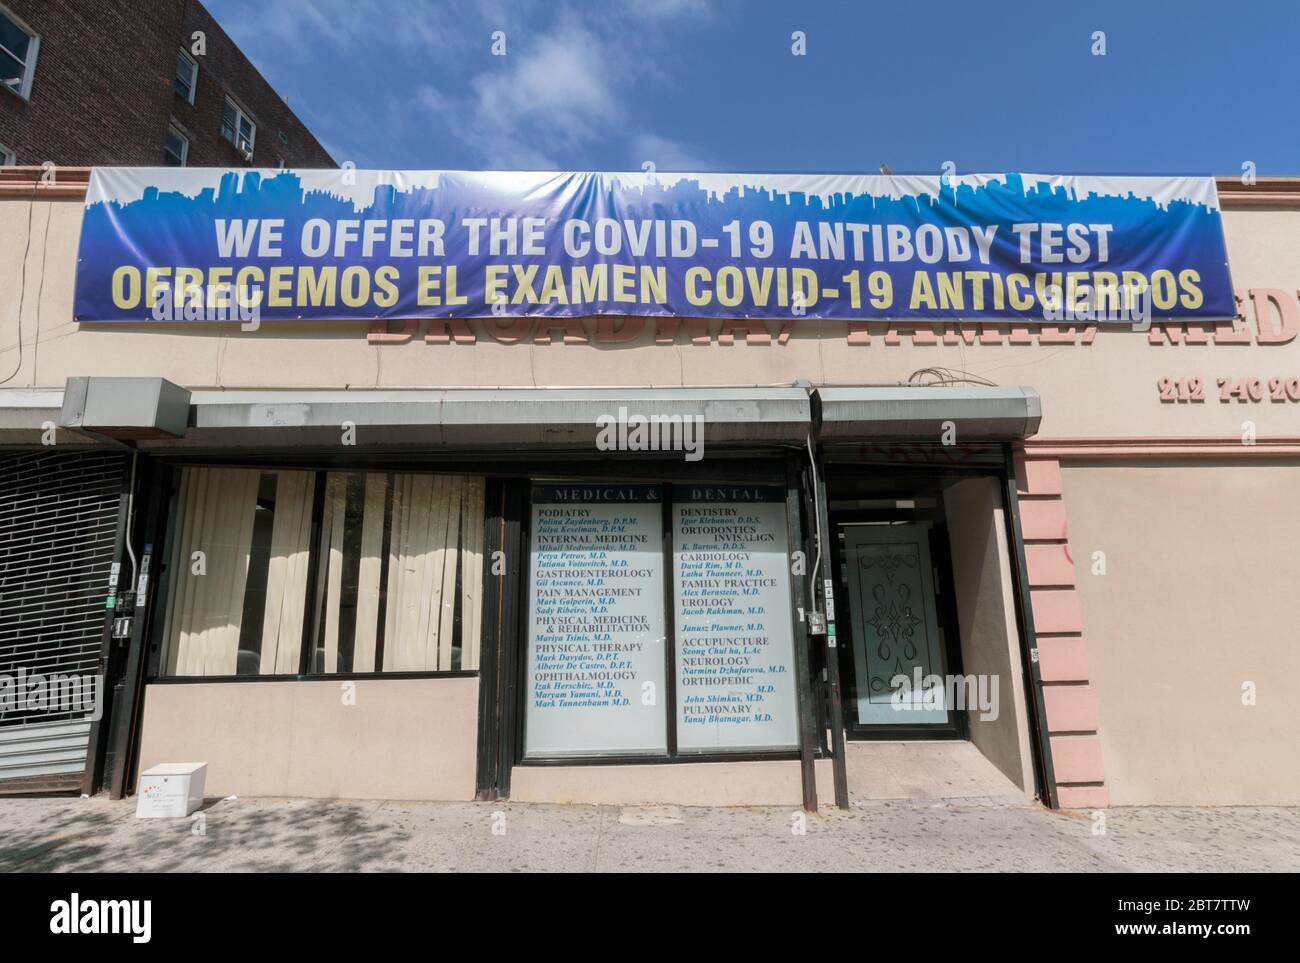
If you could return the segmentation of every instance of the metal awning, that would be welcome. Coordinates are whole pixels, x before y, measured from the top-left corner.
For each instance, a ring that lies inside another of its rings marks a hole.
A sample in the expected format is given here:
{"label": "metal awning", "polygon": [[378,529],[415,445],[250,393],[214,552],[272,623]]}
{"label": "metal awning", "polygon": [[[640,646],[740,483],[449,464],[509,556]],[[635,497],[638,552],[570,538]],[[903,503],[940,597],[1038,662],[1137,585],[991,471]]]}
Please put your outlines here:
{"label": "metal awning", "polygon": [[[337,446],[347,425],[354,425],[357,447],[389,446],[506,449],[592,449],[605,422],[703,418],[707,445],[804,445],[811,429],[824,442],[940,441],[946,422],[955,425],[957,442],[1014,440],[1035,434],[1042,416],[1038,392],[1026,387],[938,387],[934,386],[623,388],[417,389],[300,390],[246,389],[184,391],[159,379],[70,378],[68,389],[0,390],[0,445],[39,444],[42,429],[57,424],[59,443],[87,444],[102,434],[137,443],[142,450],[185,448],[274,449]],[[179,403],[184,425],[174,414]]]}
{"label": "metal awning", "polygon": [[69,432],[59,428],[61,407],[64,394],[63,389],[7,389],[0,392],[0,446],[29,446],[42,444],[47,437],[51,425],[55,430],[54,440],[58,444],[77,442]]}
{"label": "metal awning", "polygon": [[949,422],[954,427],[956,442],[1014,440],[1036,434],[1041,420],[1041,399],[1033,388],[1014,386],[968,387],[890,386],[886,387],[819,387],[814,393],[814,412],[819,440],[830,443],[839,442],[898,440],[940,442]]}
{"label": "metal awning", "polygon": [[194,391],[189,428],[184,439],[166,446],[298,446],[337,445],[344,424],[356,425],[357,445],[402,445],[501,448],[534,447],[593,448],[603,424],[647,419],[670,425],[674,419],[702,418],[708,444],[803,444],[811,419],[811,403],[806,390],[796,388],[538,389],[359,390],[335,391]]}

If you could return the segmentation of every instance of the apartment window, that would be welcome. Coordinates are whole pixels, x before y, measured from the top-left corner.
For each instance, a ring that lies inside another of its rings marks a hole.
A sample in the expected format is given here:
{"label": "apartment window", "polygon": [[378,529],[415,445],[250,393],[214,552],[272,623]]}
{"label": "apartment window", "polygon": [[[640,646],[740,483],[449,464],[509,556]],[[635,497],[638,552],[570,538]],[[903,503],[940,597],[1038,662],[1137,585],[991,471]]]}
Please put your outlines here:
{"label": "apartment window", "polygon": [[0,85],[9,89],[25,99],[29,98],[34,74],[40,38],[4,8],[0,6]]}
{"label": "apartment window", "polygon": [[[314,674],[459,671],[478,669],[483,573],[484,478],[401,472],[339,472],[188,467],[182,469],[172,547],[161,675],[174,677]],[[312,538],[313,515],[318,519],[319,537]]]}
{"label": "apartment window", "polygon": [[164,155],[164,161],[167,166],[186,167],[188,158],[189,140],[175,125],[171,125],[168,130],[166,140]]}
{"label": "apartment window", "polygon": [[16,153],[7,148],[2,144],[0,144],[0,166],[9,166],[16,165],[17,160]]}
{"label": "apartment window", "polygon": [[195,97],[198,73],[198,63],[184,51],[180,51],[178,55],[174,85],[175,93],[192,105],[195,101]]}
{"label": "apartment window", "polygon": [[250,159],[254,148],[256,132],[256,126],[250,117],[231,99],[227,98],[224,104],[221,135]]}

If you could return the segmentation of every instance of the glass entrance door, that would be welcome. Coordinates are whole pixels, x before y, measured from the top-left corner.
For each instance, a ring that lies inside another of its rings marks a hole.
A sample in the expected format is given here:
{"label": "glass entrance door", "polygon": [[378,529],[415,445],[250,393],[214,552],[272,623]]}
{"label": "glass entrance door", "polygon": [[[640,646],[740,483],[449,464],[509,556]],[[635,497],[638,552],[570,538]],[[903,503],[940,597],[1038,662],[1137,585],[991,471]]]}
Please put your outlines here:
{"label": "glass entrance door", "polygon": [[946,659],[939,625],[930,542],[930,522],[864,523],[841,525],[842,564],[848,591],[857,718],[861,726],[908,726],[949,723],[949,708],[945,702]]}
{"label": "glass entrance door", "polygon": [[947,522],[945,492],[953,476],[937,470],[832,464],[825,477],[835,580],[837,647],[846,733],[849,739],[872,740],[965,739],[968,727],[966,710],[954,707],[955,695],[947,680],[962,674],[962,661]]}

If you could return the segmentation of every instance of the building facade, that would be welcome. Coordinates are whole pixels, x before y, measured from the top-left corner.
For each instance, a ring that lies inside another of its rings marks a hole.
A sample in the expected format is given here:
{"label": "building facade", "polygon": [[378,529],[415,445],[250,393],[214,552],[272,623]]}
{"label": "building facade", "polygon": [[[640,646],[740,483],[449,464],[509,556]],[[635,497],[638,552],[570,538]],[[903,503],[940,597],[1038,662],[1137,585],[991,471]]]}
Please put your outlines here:
{"label": "building facade", "polygon": [[0,162],[32,166],[115,165],[236,167],[240,166],[321,168],[338,165],[198,0],[8,0],[0,6]]}
{"label": "building facade", "polygon": [[[1300,223],[1300,182],[1219,183],[1238,317],[1218,323],[1156,323],[1148,330],[1076,324],[508,316],[436,321],[266,321],[254,332],[235,324],[77,323],[73,295],[85,190],[73,177],[42,191],[33,170],[0,182],[2,249],[30,253],[0,260],[0,353],[5,607],[20,617],[0,651],[11,674],[45,652],[68,673],[95,660],[109,687],[99,717],[0,719],[0,781],[130,791],[134,773],[158,762],[207,761],[210,794],[708,804],[847,804],[858,745],[893,742],[905,783],[910,747],[932,740],[969,742],[1016,791],[1052,806],[1294,804],[1300,800],[1295,583],[1300,522],[1300,276],[1292,242]],[[633,426],[620,410],[709,427],[698,459],[601,438]],[[989,680],[989,688],[923,695],[910,713],[891,712],[885,679],[896,673]],[[75,556],[42,518],[75,519]]]}

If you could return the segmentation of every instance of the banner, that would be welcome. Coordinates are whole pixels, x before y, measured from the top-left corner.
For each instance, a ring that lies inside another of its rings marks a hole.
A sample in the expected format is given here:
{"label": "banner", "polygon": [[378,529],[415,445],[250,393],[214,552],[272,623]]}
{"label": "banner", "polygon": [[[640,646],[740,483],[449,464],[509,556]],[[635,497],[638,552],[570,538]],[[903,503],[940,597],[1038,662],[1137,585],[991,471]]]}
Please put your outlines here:
{"label": "banner", "polygon": [[1111,177],[998,174],[961,176],[299,171],[110,168],[94,170],[86,202],[74,307],[76,321],[213,321],[620,315],[739,319],[1012,319],[1060,323],[1230,319],[1236,311],[1215,182],[1209,177]]}

